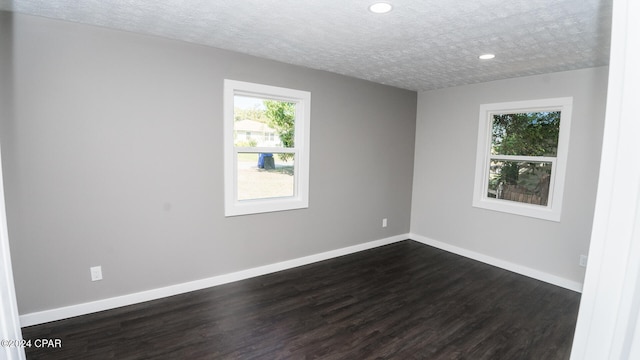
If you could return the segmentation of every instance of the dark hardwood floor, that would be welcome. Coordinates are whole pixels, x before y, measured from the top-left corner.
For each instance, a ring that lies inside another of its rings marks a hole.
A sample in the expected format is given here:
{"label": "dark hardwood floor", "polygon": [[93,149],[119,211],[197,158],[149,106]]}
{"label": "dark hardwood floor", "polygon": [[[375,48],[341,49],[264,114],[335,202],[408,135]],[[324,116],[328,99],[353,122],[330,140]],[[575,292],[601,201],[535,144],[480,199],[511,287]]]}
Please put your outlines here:
{"label": "dark hardwood floor", "polygon": [[577,317],[579,294],[411,241],[398,243],[294,269],[185,294],[23,329],[24,339],[61,339],[62,347],[57,349],[27,348],[28,359],[347,359],[545,359],[568,359]]}

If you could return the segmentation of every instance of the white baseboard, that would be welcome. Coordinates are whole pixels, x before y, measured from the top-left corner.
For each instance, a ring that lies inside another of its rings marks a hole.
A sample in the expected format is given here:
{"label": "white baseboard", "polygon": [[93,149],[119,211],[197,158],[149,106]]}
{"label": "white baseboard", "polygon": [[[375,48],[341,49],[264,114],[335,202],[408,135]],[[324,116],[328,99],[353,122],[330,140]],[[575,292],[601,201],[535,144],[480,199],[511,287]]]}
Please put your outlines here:
{"label": "white baseboard", "polygon": [[409,239],[408,233],[383,239],[338,249],[290,260],[231,273],[146,291],[110,298],[43,311],[25,314],[20,316],[20,322],[22,327],[30,326],[92,313],[116,308],[202,289],[276,272],[366,250]]}
{"label": "white baseboard", "polygon": [[419,235],[411,233],[407,237],[415,241],[475,260],[519,274],[545,282],[564,288],[581,293],[584,284],[534,269],[479,253],[442,242]]}
{"label": "white baseboard", "polygon": [[577,292],[582,292],[582,284],[537,270],[492,257],[415,234],[411,233],[400,235],[321,253],[267,265],[212,277],[131,294],[43,311],[25,314],[20,316],[20,322],[22,327],[30,326],[130,305],[180,294],[246,279],[293,268],[329,259],[362,251],[409,239],[478,261],[523,275]]}

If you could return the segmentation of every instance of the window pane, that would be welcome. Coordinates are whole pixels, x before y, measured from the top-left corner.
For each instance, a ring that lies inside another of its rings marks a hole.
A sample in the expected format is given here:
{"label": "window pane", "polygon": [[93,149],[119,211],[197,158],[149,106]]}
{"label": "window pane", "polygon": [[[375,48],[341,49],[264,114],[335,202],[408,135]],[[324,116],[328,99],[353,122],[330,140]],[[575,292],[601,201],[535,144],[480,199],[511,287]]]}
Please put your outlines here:
{"label": "window pane", "polygon": [[496,114],[492,115],[492,136],[491,153],[495,155],[545,156],[556,156],[558,144],[560,119],[560,111],[553,112],[540,112]]}
{"label": "window pane", "polygon": [[290,148],[294,146],[295,108],[295,103],[286,102],[246,96],[234,95],[234,145],[238,147],[283,147]]}
{"label": "window pane", "polygon": [[237,156],[237,196],[238,200],[246,200],[285,197],[290,197],[294,196],[294,154],[290,153],[239,153]]}
{"label": "window pane", "polygon": [[492,160],[489,173],[488,197],[531,204],[541,205],[546,206],[548,202],[551,170],[552,166],[551,162],[528,162],[510,161]]}

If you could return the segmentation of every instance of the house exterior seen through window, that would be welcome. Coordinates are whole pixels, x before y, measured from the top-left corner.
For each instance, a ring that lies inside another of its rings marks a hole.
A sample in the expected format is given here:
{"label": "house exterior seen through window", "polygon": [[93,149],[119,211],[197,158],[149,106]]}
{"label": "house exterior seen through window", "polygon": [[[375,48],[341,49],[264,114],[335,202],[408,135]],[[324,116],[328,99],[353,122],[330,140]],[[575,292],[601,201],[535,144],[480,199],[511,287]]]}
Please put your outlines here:
{"label": "house exterior seen through window", "polygon": [[541,100],[481,105],[480,112],[476,173],[473,206],[555,221],[560,220],[570,125],[572,98],[557,98]]}
{"label": "house exterior seen through window", "polygon": [[308,193],[310,92],[230,80],[225,80],[224,116],[225,132],[225,215],[229,216],[304,208],[308,206]]}

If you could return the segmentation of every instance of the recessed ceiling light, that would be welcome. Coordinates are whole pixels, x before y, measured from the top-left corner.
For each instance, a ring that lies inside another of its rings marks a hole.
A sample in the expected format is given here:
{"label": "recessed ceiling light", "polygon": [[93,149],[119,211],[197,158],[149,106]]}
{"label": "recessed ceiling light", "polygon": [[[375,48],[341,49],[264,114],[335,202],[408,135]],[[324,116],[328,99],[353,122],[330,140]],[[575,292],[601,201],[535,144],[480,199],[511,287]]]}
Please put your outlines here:
{"label": "recessed ceiling light", "polygon": [[484,54],[479,56],[479,59],[483,60],[487,60],[495,58],[495,55],[493,54]]}
{"label": "recessed ceiling light", "polygon": [[374,13],[381,14],[387,13],[391,11],[392,9],[392,5],[382,2],[372,4],[369,8],[369,10]]}

